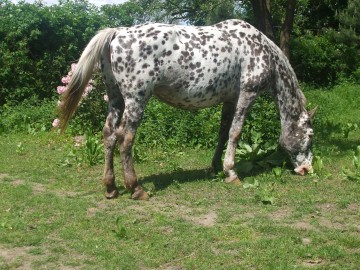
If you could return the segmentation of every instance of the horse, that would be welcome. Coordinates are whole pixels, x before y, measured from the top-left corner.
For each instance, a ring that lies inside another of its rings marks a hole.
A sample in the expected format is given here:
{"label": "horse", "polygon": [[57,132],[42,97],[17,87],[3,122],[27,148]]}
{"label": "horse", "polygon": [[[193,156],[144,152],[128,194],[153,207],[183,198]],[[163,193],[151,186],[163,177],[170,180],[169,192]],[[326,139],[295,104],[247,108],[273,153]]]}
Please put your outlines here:
{"label": "horse", "polygon": [[[234,168],[235,151],[247,112],[258,96],[266,90],[273,98],[280,113],[281,131],[279,144],[288,154],[297,174],[303,175],[312,169],[312,156],[311,146],[313,134],[312,121],[315,110],[307,111],[305,97],[300,88],[294,71],[285,55],[269,38],[245,21],[232,19],[224,21],[211,26],[191,26],[150,23],[129,27],[107,28],[98,32],[91,40],[83,51],[63,99],[60,111],[61,130],[64,131],[79,102],[95,68],[99,66],[107,89],[108,101],[108,113],[103,130],[105,159],[103,182],[105,186],[105,196],[110,199],[116,197],[118,193],[115,183],[113,160],[115,145],[119,144],[120,156],[125,187],[131,192],[133,199],[148,199],[148,195],[139,183],[135,171],[131,152],[136,132],[142,118],[146,106],[151,96],[178,108],[189,110],[195,110],[217,105],[222,103],[222,112],[218,143],[212,161],[212,168],[216,171],[223,169],[226,183],[240,183]],[[221,160],[227,142],[223,165]]]}

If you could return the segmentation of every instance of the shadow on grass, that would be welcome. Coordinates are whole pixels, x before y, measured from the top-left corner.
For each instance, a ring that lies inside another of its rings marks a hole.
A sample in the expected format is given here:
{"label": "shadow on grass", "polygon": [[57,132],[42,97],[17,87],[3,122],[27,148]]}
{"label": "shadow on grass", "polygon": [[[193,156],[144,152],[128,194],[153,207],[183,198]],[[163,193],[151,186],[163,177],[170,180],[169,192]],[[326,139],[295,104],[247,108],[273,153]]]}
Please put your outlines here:
{"label": "shadow on grass", "polygon": [[337,137],[320,138],[316,141],[313,143],[318,145],[317,146],[322,154],[328,154],[327,151],[335,148],[337,151],[336,156],[341,157],[347,156],[349,152],[350,151],[354,151],[359,144],[360,146],[360,138],[346,138],[337,136]]}
{"label": "shadow on grass", "polygon": [[[174,171],[166,173],[155,174],[148,176],[146,176],[140,180],[140,184],[145,184],[152,183],[157,191],[163,190],[170,186],[174,184],[179,184],[200,181],[210,182],[215,181],[221,181],[226,180],[212,172],[211,167],[207,167],[209,168],[188,170],[178,169]],[[236,164],[236,170],[241,180],[247,177],[255,177],[266,172],[270,172],[272,168],[266,168],[259,166],[254,165],[254,169],[248,172],[241,172],[241,166],[238,164]]]}
{"label": "shadow on grass", "polygon": [[214,174],[211,173],[211,168],[205,168],[203,169],[198,169],[188,170],[178,169],[172,172],[156,174],[144,177],[140,181],[142,184],[151,183],[153,184],[156,190],[161,190],[165,189],[171,185],[175,183],[179,183],[179,184],[183,183],[199,181],[210,181],[214,178]]}
{"label": "shadow on grass", "polygon": [[[343,156],[347,155],[347,152],[355,149],[360,143],[360,130],[357,128],[352,129],[344,123],[340,123],[333,121],[325,120],[315,125],[315,137],[314,144],[319,146],[319,148],[324,150],[333,148],[334,146],[338,151],[338,156]],[[360,127],[360,122],[351,121],[355,124]]]}

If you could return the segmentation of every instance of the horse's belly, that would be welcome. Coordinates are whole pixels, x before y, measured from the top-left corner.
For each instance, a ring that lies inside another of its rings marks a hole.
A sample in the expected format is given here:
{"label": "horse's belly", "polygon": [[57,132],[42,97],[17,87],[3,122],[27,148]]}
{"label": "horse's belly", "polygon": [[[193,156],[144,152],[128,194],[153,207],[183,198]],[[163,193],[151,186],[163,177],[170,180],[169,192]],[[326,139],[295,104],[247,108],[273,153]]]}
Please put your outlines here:
{"label": "horse's belly", "polygon": [[195,110],[209,107],[214,106],[224,101],[223,99],[223,95],[215,90],[205,89],[178,89],[168,86],[159,86],[154,89],[154,96],[166,103],[172,106],[179,108],[190,110]]}

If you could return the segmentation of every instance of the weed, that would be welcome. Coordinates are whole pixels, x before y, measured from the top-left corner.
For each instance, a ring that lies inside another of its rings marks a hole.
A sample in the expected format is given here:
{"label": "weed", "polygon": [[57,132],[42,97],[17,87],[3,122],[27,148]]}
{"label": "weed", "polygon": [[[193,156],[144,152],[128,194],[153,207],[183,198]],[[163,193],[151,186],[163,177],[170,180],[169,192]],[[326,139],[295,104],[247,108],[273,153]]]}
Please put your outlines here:
{"label": "weed", "polygon": [[67,155],[57,163],[59,167],[69,167],[74,166],[78,167],[79,166],[82,164],[82,158],[80,154],[78,154],[79,150],[73,147],[69,150],[69,151]]}
{"label": "weed", "polygon": [[118,239],[122,240],[126,238],[127,236],[127,232],[125,226],[121,223],[121,219],[119,216],[116,220],[115,224],[116,226],[114,230],[113,231],[113,232]]}
{"label": "weed", "polygon": [[358,146],[357,147],[354,153],[353,160],[353,164],[356,170],[360,171],[360,145]]}
{"label": "weed", "polygon": [[222,171],[218,172],[216,175],[215,173],[212,179],[213,182],[224,182],[224,180],[226,177],[225,173]]}
{"label": "weed", "polygon": [[286,170],[286,163],[284,160],[281,167],[279,166],[273,168],[272,171],[273,176],[275,176],[275,178],[280,179],[281,182],[285,182],[285,179],[284,181],[283,176]]}
{"label": "weed", "polygon": [[275,174],[279,174],[279,176],[284,172],[285,168],[284,162],[285,157],[281,151],[277,150],[277,145],[273,144],[260,143],[255,143],[251,145],[244,143],[240,143],[240,147],[236,149],[236,154],[235,158],[237,165],[243,173],[248,173],[257,168],[268,169],[275,167],[280,167],[280,169],[275,169],[274,172]]}
{"label": "weed", "polygon": [[103,144],[100,139],[99,140],[97,136],[94,136],[87,132],[85,142],[83,146],[81,146],[81,152],[84,162],[90,166],[92,166],[103,162]]}
{"label": "weed", "polygon": [[68,154],[62,159],[57,164],[61,167],[79,166],[83,164],[87,165],[92,166],[99,164],[103,162],[103,144],[96,134],[95,136],[88,133],[85,136],[85,142],[81,145],[71,145]]}
{"label": "weed", "polygon": [[358,125],[355,123],[347,123],[346,125],[342,127],[342,132],[344,136],[344,138],[348,138],[349,137],[349,133],[352,132],[356,131],[358,129]]}
{"label": "weed", "polygon": [[246,189],[254,189],[259,187],[260,185],[258,180],[254,178],[247,178],[244,184],[243,183],[243,188]]}
{"label": "weed", "polygon": [[24,146],[22,142],[21,142],[17,144],[16,153],[20,155],[23,155],[25,151],[25,150]]}
{"label": "weed", "polygon": [[267,185],[266,185],[263,187],[260,186],[255,195],[255,198],[256,200],[261,202],[266,205],[270,204],[272,205],[275,203],[276,199],[274,195],[275,187],[275,183],[272,182]]}
{"label": "weed", "polygon": [[346,179],[352,181],[356,181],[356,182],[360,181],[360,144],[355,150],[353,153],[353,157],[352,162],[353,168],[351,169],[345,167],[344,169],[343,167],[342,173],[345,178]]}

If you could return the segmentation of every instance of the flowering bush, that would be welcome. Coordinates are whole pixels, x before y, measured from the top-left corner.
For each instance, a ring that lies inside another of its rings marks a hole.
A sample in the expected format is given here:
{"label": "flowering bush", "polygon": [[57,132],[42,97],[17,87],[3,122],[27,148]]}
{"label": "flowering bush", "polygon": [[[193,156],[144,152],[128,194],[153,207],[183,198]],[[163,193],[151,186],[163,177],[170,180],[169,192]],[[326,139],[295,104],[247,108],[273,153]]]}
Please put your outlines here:
{"label": "flowering bush", "polygon": [[[83,100],[79,104],[78,109],[74,116],[74,122],[73,120],[72,130],[76,133],[83,133],[84,130],[99,130],[98,124],[102,124],[104,116],[106,112],[106,107],[104,101],[108,102],[108,97],[105,93],[103,95],[104,89],[97,89],[98,91],[92,91],[95,87],[96,84],[94,80],[90,80],[82,96]],[[61,96],[68,90],[68,86],[75,71],[77,64],[73,63],[70,70],[67,75],[62,78],[61,81],[64,84],[57,87],[57,93]],[[60,125],[60,120],[57,118],[53,120],[52,125],[54,128],[58,128]],[[61,103],[61,99],[57,102],[57,106],[61,106],[62,102]]]}

